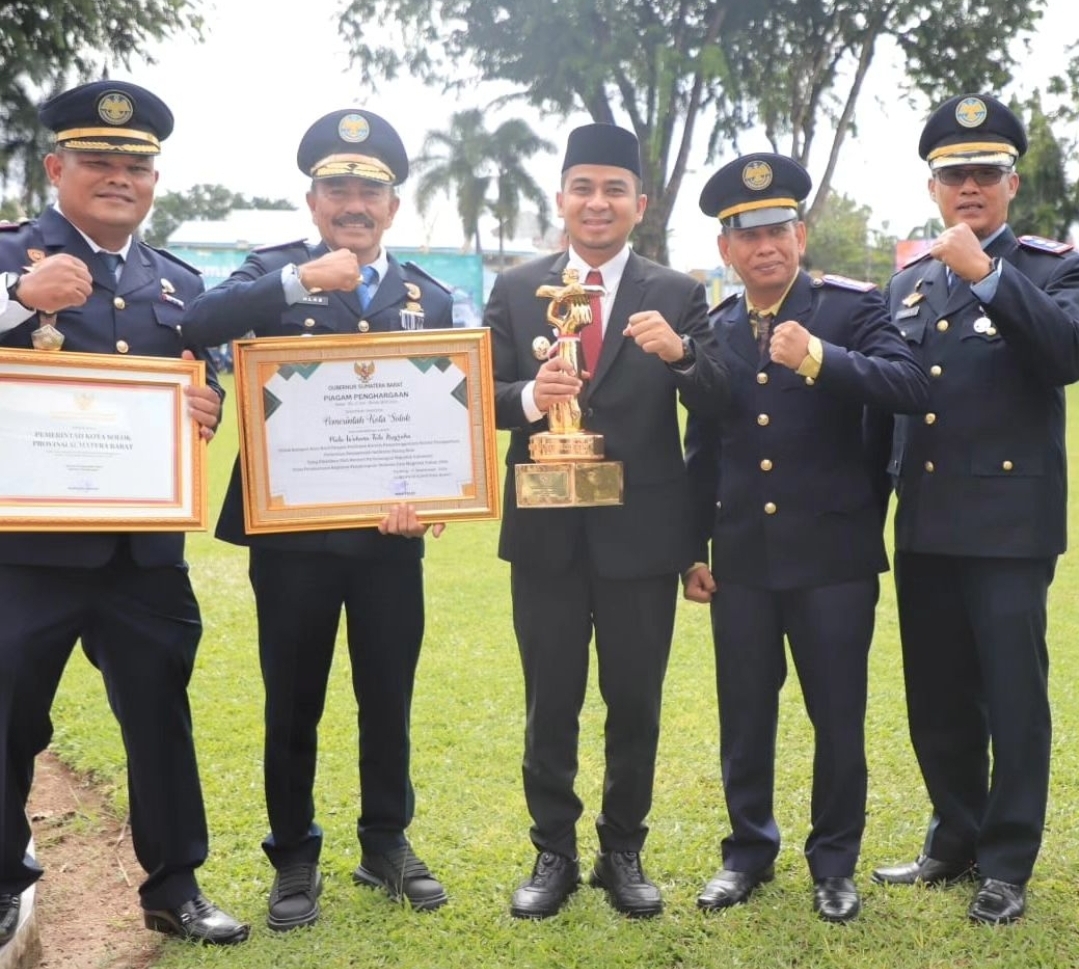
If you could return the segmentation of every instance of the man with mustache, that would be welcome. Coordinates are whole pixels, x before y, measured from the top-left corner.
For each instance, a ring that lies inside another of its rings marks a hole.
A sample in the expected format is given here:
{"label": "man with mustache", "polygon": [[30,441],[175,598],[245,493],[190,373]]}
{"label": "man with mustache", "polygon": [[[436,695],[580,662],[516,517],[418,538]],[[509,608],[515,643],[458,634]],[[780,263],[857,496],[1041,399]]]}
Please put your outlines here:
{"label": "man with mustache", "polygon": [[[281,932],[312,923],[319,917],[321,830],[315,821],[313,795],[318,730],[342,607],[346,615],[353,685],[359,708],[359,769],[362,802],[357,829],[363,857],[352,877],[357,884],[377,886],[419,910],[439,908],[448,899],[442,886],[414,854],[404,833],[413,816],[414,797],[409,770],[409,722],[414,679],[424,628],[422,559],[424,526],[409,505],[396,506],[378,527],[250,536],[245,533],[240,469],[237,462],[217,527],[218,538],[249,547],[250,573],[258,617],[260,661],[265,689],[265,790],[271,831],[262,845],[276,873],[268,902],[268,927]],[[411,263],[401,264],[383,249],[382,237],[400,207],[395,187],[408,177],[408,160],[399,135],[386,120],[367,110],[345,109],[326,114],[311,126],[299,144],[297,166],[312,182],[306,199],[322,239],[314,245],[299,241],[257,250],[226,281],[196,301],[184,326],[187,340],[212,346],[254,331],[256,336],[350,334],[452,326],[452,298],[445,288]]]}
{"label": "man with mustache", "polygon": [[[148,876],[139,889],[145,924],[151,929],[211,944],[234,944],[247,938],[248,928],[209,902],[200,892],[195,873],[208,854],[208,839],[187,692],[202,631],[200,614],[184,559],[184,535],[176,533],[5,532],[0,540],[0,947],[11,938],[18,920],[21,893],[43,873],[26,851],[30,830],[24,810],[33,777],[35,756],[47,747],[53,732],[49,708],[76,641],[103,676],[110,705],[120,725],[126,753],[131,825],[135,852]],[[204,287],[196,271],[168,253],[143,244],[134,235],[152,205],[158,174],[154,161],[174,125],[172,113],[156,95],[133,83],[105,80],[70,89],[45,103],[38,114],[43,127],[54,132],[56,147],[43,161],[57,201],[34,220],[0,226],[0,347],[59,352],[176,357],[193,356],[179,330],[186,307]],[[189,389],[188,410],[208,441],[218,421],[223,395],[211,370],[207,387]]]}
{"label": "man with mustache", "polygon": [[1070,244],[1014,234],[1007,222],[1009,207],[1021,184],[1014,167],[1028,146],[1022,122],[1008,107],[989,95],[966,94],[949,99],[930,115],[921,135],[918,154],[929,163],[928,188],[946,227],[924,256],[895,274],[888,287],[893,318],[930,377],[929,412],[920,418],[896,417],[890,470],[896,486],[895,573],[910,734],[933,810],[922,851],[914,862],[876,869],[873,880],[887,884],[943,884],[980,879],[968,918],[988,925],[1012,922],[1025,914],[1026,886],[1041,845],[1048,791],[1052,723],[1048,696],[1047,597],[1057,558],[1066,546],[1065,386],[1079,379],[1079,258]]}

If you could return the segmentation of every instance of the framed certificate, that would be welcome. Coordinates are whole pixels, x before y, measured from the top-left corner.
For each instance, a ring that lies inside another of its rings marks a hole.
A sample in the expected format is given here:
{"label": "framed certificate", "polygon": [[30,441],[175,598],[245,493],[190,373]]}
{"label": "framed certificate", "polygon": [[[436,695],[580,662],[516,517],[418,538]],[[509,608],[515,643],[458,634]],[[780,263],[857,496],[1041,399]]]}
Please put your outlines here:
{"label": "framed certificate", "polygon": [[359,527],[376,525],[396,503],[409,502],[423,522],[492,519],[499,516],[490,332],[485,329],[437,330],[331,336],[264,338],[236,341],[234,348],[246,530],[249,534]]}
{"label": "framed certificate", "polygon": [[207,528],[205,445],[188,413],[184,387],[205,385],[205,365],[200,361],[105,354],[0,349],[0,531],[193,531]]}

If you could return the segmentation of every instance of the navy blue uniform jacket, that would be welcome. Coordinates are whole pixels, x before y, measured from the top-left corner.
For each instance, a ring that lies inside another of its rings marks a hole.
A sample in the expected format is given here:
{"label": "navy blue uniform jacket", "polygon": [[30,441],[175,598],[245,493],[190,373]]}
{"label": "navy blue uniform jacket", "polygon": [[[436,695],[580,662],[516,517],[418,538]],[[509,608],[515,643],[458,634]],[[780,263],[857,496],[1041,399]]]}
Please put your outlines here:
{"label": "navy blue uniform jacket", "polygon": [[1066,548],[1065,385],[1079,379],[1079,256],[1068,247],[1043,240],[1020,240],[1007,228],[985,251],[1003,262],[994,300],[982,305],[965,283],[954,284],[949,295],[943,264],[926,258],[897,272],[887,287],[893,318],[930,377],[929,422],[925,418],[897,417],[890,466],[899,499],[896,514],[896,550],[960,556],[1044,557],[1058,554]]}
{"label": "navy blue uniform jacket", "polygon": [[[118,283],[80,233],[52,207],[35,220],[0,229],[0,270],[21,272],[34,261],[29,252],[36,249],[48,256],[63,252],[85,261],[93,277],[93,290],[85,305],[59,312],[56,325],[66,338],[61,352],[116,353],[126,343],[128,354],[176,358],[191,345],[184,341],[180,327],[186,310],[204,288],[197,272],[168,253],[133,240]],[[111,559],[121,537],[114,533],[0,533],[0,563],[18,565],[97,567]],[[132,533],[127,536],[134,562],[145,567],[172,565],[183,561],[184,536],[179,533]],[[36,313],[20,325],[0,335],[0,347],[32,349],[31,333],[41,325]],[[221,393],[211,366],[207,360],[208,383]]]}
{"label": "navy blue uniform jacket", "polygon": [[926,377],[890,320],[880,291],[848,280],[815,280],[801,271],[779,310],[775,325],[794,319],[822,341],[823,361],[818,378],[808,379],[777,363],[760,361],[743,297],[731,297],[712,311],[711,320],[731,373],[732,402],[725,412],[705,416],[691,413],[686,436],[687,463],[694,486],[698,561],[706,561],[707,541],[712,539],[712,569],[716,580],[775,590],[827,585],[868,577],[887,569],[881,508],[863,432],[864,407],[870,405],[893,411],[924,411],[927,398]]}
{"label": "navy blue uniform jacket", "polygon": [[[452,298],[445,288],[411,263],[401,264],[390,254],[388,269],[366,311],[362,309],[356,292],[323,292],[291,305],[285,301],[280,270],[289,263],[300,264],[329,252],[324,242],[313,247],[301,241],[254,251],[225,282],[207,291],[191,308],[184,322],[185,339],[203,346],[217,345],[252,332],[258,337],[271,337],[360,333],[359,322],[368,321],[370,333],[401,330],[401,311],[410,300],[406,291],[406,282],[419,288],[425,328],[452,328]],[[295,551],[326,552],[364,557],[415,558],[422,555],[423,540],[380,534],[373,528],[341,529],[296,533],[247,536],[244,525],[242,482],[238,461],[231,479],[216,530],[217,537],[234,544],[263,546]]]}

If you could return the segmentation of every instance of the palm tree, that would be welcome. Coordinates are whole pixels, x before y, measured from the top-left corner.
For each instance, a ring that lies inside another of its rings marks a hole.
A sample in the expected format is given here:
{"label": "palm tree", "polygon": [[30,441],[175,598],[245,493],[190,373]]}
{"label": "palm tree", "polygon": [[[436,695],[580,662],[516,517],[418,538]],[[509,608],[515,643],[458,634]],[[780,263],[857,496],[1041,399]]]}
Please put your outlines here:
{"label": "palm tree", "polygon": [[[522,196],[537,206],[541,232],[549,225],[549,208],[545,194],[521,163],[539,151],[552,151],[554,146],[534,133],[524,120],[512,119],[502,123],[493,133],[486,130],[483,110],[475,108],[453,113],[447,131],[432,130],[427,133],[422,153],[412,164],[422,174],[417,186],[416,205],[421,214],[426,214],[434,197],[439,194],[455,195],[466,244],[473,240],[477,254],[482,252],[479,231],[479,219],[486,210],[493,213],[498,223],[501,268],[505,236],[516,232]],[[487,197],[493,183],[496,195],[493,200]]]}
{"label": "palm tree", "polygon": [[451,195],[456,191],[457,209],[464,232],[466,245],[474,239],[476,253],[482,253],[478,223],[486,205],[486,196],[490,178],[484,171],[490,135],[485,127],[481,109],[468,109],[453,113],[447,131],[432,130],[427,133],[421,156],[413,161],[413,167],[423,172],[416,190],[416,203],[420,214],[426,214],[435,195],[442,193]]}
{"label": "palm tree", "polygon": [[549,152],[554,150],[554,144],[536,135],[525,121],[515,118],[503,122],[490,136],[490,155],[496,171],[497,198],[488,205],[498,224],[499,252],[499,270],[504,269],[504,237],[515,235],[520,209],[520,201],[522,195],[536,206],[540,233],[545,233],[549,224],[549,206],[547,195],[522,165],[522,161],[541,151]]}

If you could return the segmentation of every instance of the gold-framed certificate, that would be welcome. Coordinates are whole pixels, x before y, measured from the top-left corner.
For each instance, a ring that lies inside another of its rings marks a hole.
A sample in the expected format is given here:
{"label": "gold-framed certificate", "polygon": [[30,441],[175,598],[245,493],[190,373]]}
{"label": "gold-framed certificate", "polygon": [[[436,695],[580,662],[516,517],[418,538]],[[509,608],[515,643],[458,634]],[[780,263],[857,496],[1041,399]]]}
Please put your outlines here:
{"label": "gold-framed certificate", "polygon": [[377,524],[394,505],[408,501],[422,521],[481,520],[499,517],[493,374],[489,329],[476,328],[329,336],[262,338],[235,341],[234,349],[246,531],[250,534],[361,527]]}
{"label": "gold-framed certificate", "polygon": [[188,412],[184,388],[205,386],[205,365],[202,361],[107,354],[0,349],[0,531],[196,531],[207,527],[207,491],[205,467],[205,444]]}

